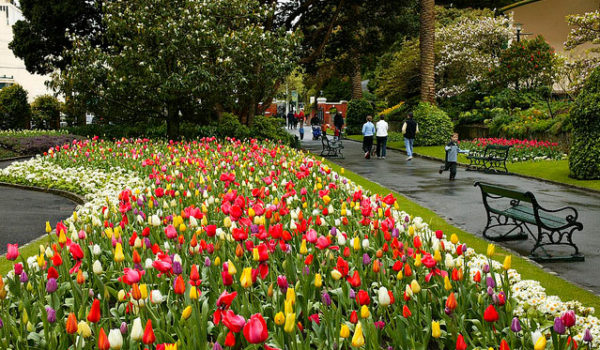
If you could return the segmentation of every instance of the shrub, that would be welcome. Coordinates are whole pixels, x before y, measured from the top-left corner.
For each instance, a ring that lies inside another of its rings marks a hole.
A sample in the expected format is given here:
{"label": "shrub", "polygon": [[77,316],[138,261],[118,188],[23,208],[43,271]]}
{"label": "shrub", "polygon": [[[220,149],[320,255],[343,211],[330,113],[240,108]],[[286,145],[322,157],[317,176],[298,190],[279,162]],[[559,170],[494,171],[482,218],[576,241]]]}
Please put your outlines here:
{"label": "shrub", "polygon": [[250,136],[254,138],[262,139],[279,140],[283,143],[295,147],[299,146],[295,137],[290,134],[283,129],[284,120],[277,118],[272,118],[261,116],[256,116],[253,121],[250,131]]}
{"label": "shrub", "polygon": [[49,95],[42,95],[35,98],[31,105],[32,117],[32,127],[39,129],[56,129],[60,128],[60,120],[61,104],[56,97]]}
{"label": "shrub", "polygon": [[0,129],[29,129],[29,122],[31,115],[31,109],[27,99],[27,93],[22,86],[16,84],[0,89]]}
{"label": "shrub", "polygon": [[228,113],[224,113],[220,119],[218,123],[218,136],[223,137],[234,137],[238,139],[243,139],[251,136],[249,128],[246,126],[241,124],[238,117],[232,114]]}
{"label": "shrub", "polygon": [[600,68],[597,68],[590,76],[586,82],[583,89],[577,98],[571,112],[571,118],[573,141],[569,158],[569,164],[571,176],[578,179],[600,179],[600,135]]}
{"label": "shrub", "polygon": [[362,126],[365,122],[368,115],[373,115],[374,111],[372,105],[365,99],[355,99],[348,102],[348,107],[346,121],[347,128],[346,129],[346,133],[349,135],[354,135],[361,134],[362,130]]}
{"label": "shrub", "polygon": [[453,129],[453,123],[445,112],[434,105],[423,102],[422,101],[413,112],[413,118],[418,124],[419,132],[416,136],[415,141],[415,146],[424,146],[441,145],[447,143],[451,136]]}

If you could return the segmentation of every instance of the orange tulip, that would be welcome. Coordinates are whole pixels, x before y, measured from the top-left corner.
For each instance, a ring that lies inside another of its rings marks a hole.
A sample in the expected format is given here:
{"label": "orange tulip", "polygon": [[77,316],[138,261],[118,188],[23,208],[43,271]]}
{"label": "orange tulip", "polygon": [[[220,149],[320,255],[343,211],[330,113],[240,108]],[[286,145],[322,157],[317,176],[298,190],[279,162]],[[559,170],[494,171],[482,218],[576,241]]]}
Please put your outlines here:
{"label": "orange tulip", "polygon": [[144,334],[142,339],[143,343],[148,345],[154,343],[156,339],[154,332],[153,333],[152,323],[151,319],[148,319],[145,329]]}
{"label": "orange tulip", "polygon": [[99,321],[101,317],[100,302],[98,299],[95,299],[89,312],[87,318],[88,321],[92,323],[96,323]]}
{"label": "orange tulip", "polygon": [[107,336],[103,328],[101,328],[99,333],[98,340],[98,349],[102,350],[106,350],[110,349],[110,344]]}
{"label": "orange tulip", "polygon": [[456,298],[454,292],[452,292],[446,301],[446,307],[451,310],[453,310],[456,308],[457,304]]}
{"label": "orange tulip", "polygon": [[184,294],[186,289],[185,283],[182,276],[180,275],[176,278],[174,289],[175,294]]}
{"label": "orange tulip", "polygon": [[68,334],[72,334],[76,333],[78,328],[77,324],[77,320],[75,315],[74,313],[70,313],[66,322],[66,331]]}

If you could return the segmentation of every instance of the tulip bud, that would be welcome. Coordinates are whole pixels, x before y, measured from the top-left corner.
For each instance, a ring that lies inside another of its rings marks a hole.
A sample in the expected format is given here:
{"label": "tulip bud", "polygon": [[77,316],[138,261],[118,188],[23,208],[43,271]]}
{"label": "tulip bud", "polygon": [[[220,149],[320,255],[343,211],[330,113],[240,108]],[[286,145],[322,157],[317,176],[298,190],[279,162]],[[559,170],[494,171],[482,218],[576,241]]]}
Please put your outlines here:
{"label": "tulip bud", "polygon": [[487,248],[487,254],[485,254],[489,257],[492,257],[495,253],[495,245],[490,243]]}
{"label": "tulip bud", "polygon": [[438,338],[441,336],[441,330],[439,322],[433,321],[432,322],[432,337],[437,339]]}
{"label": "tulip bud", "polygon": [[414,294],[419,293],[421,290],[421,288],[417,280],[416,279],[412,279],[410,287],[411,289]]}
{"label": "tulip bud", "polygon": [[345,339],[349,337],[350,331],[348,326],[344,324],[342,324],[340,331],[340,337]]}
{"label": "tulip bud", "polygon": [[503,267],[503,268],[505,271],[510,269],[511,267],[511,256],[509,255],[507,255],[504,260]]}
{"label": "tulip bud", "polygon": [[183,311],[181,317],[182,320],[186,320],[191,316],[192,310],[192,306],[188,305]]}
{"label": "tulip bud", "polygon": [[134,341],[138,341],[142,340],[144,329],[143,329],[141,320],[139,317],[134,320],[133,325],[131,331],[131,337]]}
{"label": "tulip bud", "polygon": [[110,344],[110,348],[114,350],[119,350],[122,348],[123,344],[123,338],[121,333],[119,329],[111,329],[108,336],[108,340]]}
{"label": "tulip bud", "polygon": [[283,312],[280,311],[275,315],[274,320],[276,324],[276,325],[280,326],[284,324],[285,320],[285,316],[284,316]]}

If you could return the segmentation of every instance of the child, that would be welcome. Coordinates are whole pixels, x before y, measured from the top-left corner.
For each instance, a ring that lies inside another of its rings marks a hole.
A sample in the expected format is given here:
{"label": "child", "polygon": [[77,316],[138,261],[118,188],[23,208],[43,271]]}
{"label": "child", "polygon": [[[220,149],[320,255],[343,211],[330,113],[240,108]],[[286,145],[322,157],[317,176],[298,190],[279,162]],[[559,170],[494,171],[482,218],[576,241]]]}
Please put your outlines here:
{"label": "child", "polygon": [[439,174],[442,174],[443,171],[450,170],[450,175],[449,180],[455,180],[456,172],[457,161],[457,157],[458,153],[468,153],[468,150],[461,150],[458,146],[458,133],[453,133],[450,141],[445,147],[446,155],[445,160],[445,164],[439,168]]}
{"label": "child", "polygon": [[304,133],[303,120],[300,120],[299,125],[299,132],[300,140],[303,140],[304,136]]}

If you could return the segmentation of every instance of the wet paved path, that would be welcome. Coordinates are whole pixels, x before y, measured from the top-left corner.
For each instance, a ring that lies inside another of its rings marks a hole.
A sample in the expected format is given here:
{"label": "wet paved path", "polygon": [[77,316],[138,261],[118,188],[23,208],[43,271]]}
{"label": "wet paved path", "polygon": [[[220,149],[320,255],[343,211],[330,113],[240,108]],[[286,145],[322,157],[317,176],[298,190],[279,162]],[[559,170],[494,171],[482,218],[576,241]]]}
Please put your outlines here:
{"label": "wet paved path", "polygon": [[[53,228],[59,220],[63,220],[70,216],[77,204],[70,200],[57,195],[48,193],[18,189],[4,186],[0,186],[0,254],[5,254],[8,242],[12,244],[17,243],[21,246],[45,234],[45,222],[49,220]],[[11,162],[0,162],[0,169],[8,166]]]}
{"label": "wet paved path", "polygon": [[[481,237],[486,223],[486,217],[479,188],[472,185],[478,180],[518,189],[531,191],[545,208],[554,209],[572,205],[579,211],[579,220],[583,223],[584,229],[574,233],[574,242],[585,256],[585,262],[543,263],[545,267],[556,272],[565,279],[572,281],[595,293],[600,294],[600,205],[600,193],[574,189],[541,181],[508,175],[498,175],[467,171],[463,168],[458,168],[456,181],[448,181],[448,172],[437,174],[442,162],[416,158],[407,162],[406,155],[398,151],[389,150],[386,159],[364,159],[361,143],[344,140],[344,159],[329,158],[334,162],[370,180],[400,193],[421,205],[430,209],[453,225]],[[529,255],[534,242],[531,237],[526,241],[515,241],[499,243],[525,256]],[[311,140],[311,134],[302,141],[304,148],[318,154],[322,150],[321,142]]]}

